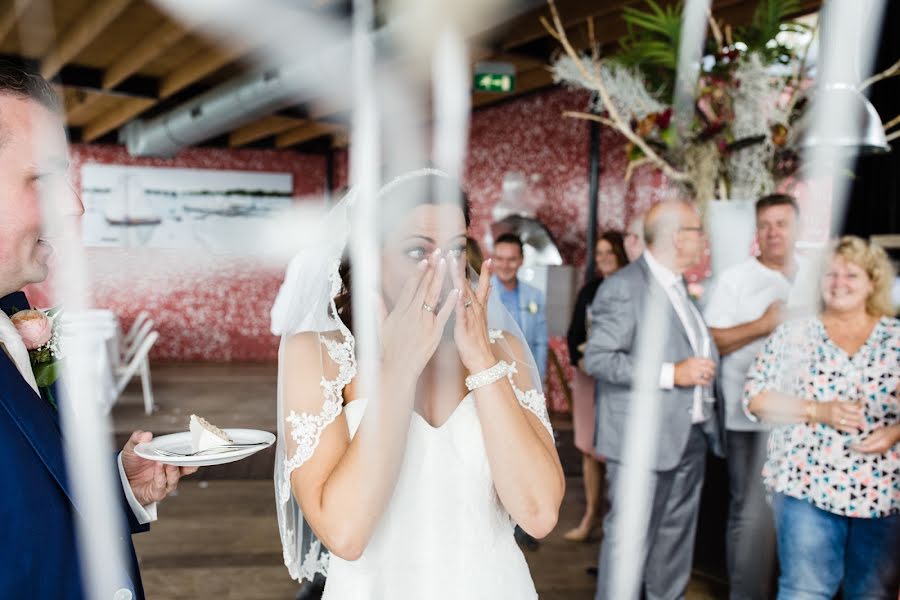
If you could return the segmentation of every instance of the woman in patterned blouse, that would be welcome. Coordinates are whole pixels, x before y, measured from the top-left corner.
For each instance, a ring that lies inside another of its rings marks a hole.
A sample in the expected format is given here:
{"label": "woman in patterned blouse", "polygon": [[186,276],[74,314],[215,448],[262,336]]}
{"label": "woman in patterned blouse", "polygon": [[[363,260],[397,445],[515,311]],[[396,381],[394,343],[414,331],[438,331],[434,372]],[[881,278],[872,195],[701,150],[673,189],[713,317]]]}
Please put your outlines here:
{"label": "woman in patterned blouse", "polygon": [[774,424],[763,475],[774,505],[780,565],[779,599],[831,599],[841,587],[845,598],[897,598],[900,585],[900,346],[900,322],[893,315],[890,297],[893,272],[884,250],[855,237],[843,237],[836,246],[821,283],[823,307],[819,316],[789,321],[777,329],[767,341],[748,374],[743,401],[748,415]]}

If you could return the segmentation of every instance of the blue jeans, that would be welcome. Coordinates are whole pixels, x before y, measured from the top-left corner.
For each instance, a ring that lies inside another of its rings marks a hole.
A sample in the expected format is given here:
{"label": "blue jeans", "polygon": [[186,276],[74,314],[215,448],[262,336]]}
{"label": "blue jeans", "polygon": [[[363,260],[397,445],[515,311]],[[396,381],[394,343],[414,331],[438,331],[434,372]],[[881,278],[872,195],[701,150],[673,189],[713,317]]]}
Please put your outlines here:
{"label": "blue jeans", "polygon": [[843,600],[897,600],[900,587],[900,515],[872,519],[845,517],[818,508],[809,502],[777,493],[773,498],[779,562],[782,569],[779,580],[778,600],[831,600],[842,587]]}

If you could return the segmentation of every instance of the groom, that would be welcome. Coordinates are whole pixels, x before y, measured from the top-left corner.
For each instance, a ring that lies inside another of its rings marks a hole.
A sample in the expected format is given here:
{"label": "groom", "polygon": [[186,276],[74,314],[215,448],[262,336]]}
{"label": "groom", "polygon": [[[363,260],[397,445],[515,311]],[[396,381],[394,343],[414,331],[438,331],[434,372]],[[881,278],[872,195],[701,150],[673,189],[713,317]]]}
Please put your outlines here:
{"label": "groom", "polygon": [[[68,162],[63,120],[58,99],[46,80],[0,61],[0,310],[0,471],[6,480],[0,499],[0,598],[79,600],[89,595],[83,588],[76,533],[81,517],[73,499],[72,481],[67,474],[57,410],[41,397],[33,376],[25,347],[6,312],[28,308],[24,294],[17,291],[27,284],[41,282],[47,277],[51,248],[46,239],[41,216],[41,197],[49,208],[71,218],[83,214],[82,203],[66,181]],[[133,533],[147,530],[156,516],[156,504],[175,489],[180,477],[194,471],[140,459],[134,452],[135,444],[151,440],[152,433],[134,432],[117,458],[111,457],[106,468],[117,469],[121,483],[117,488],[121,508],[107,517],[120,520]],[[122,585],[109,600],[128,600],[144,598],[134,548],[129,536],[121,542],[128,551],[129,572],[116,574]]]}

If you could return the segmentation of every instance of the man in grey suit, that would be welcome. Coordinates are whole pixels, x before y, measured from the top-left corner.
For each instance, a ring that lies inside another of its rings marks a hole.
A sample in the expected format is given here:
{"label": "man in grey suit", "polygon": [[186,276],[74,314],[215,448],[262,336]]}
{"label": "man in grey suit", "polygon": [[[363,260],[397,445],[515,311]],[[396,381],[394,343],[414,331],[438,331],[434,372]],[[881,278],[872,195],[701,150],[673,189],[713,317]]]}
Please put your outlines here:
{"label": "man in grey suit", "polygon": [[[724,449],[722,412],[712,391],[719,357],[700,312],[688,295],[682,273],[697,262],[704,245],[701,219],[691,201],[670,201],[655,205],[644,218],[646,249],[641,258],[615,273],[600,286],[591,307],[592,327],[584,358],[586,371],[597,379],[597,422],[595,443],[598,453],[607,457],[607,490],[611,508],[606,517],[599,562],[597,600],[611,599],[610,580],[626,536],[647,536],[639,556],[640,595],[651,600],[683,597],[690,576],[694,540],[707,448],[719,454]],[[635,467],[635,457],[624,452],[626,422],[630,412],[637,411],[635,388],[651,389],[651,409],[660,427],[657,432],[650,422],[646,435],[655,439],[656,449],[643,464],[650,469],[650,510],[645,531],[619,532],[617,526],[622,510],[615,496],[626,470]],[[652,305],[662,317],[662,328],[649,324],[646,318]],[[637,381],[638,368],[654,377],[652,382]],[[640,363],[643,351],[655,359],[648,369]]]}

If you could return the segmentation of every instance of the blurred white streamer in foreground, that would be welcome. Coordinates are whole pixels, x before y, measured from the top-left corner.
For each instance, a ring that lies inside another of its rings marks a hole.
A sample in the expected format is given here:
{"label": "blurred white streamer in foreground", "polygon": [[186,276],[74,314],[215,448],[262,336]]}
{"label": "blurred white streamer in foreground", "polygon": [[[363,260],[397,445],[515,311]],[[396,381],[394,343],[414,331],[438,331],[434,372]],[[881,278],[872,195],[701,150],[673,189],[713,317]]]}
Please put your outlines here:
{"label": "blurred white streamer in foreground", "polygon": [[447,27],[439,35],[433,57],[432,78],[435,123],[434,148],[434,161],[437,168],[457,179],[461,179],[467,147],[471,98],[469,91],[470,83],[470,73],[467,52],[464,41],[457,30]]}
{"label": "blurred white streamer in foreground", "polygon": [[842,231],[855,156],[862,148],[862,144],[854,145],[865,139],[865,116],[862,110],[862,96],[857,94],[858,86],[871,74],[884,7],[884,0],[872,0],[862,3],[851,0],[832,0],[824,5],[821,20],[819,69],[810,114],[805,117],[808,126],[799,142],[804,151],[804,176],[812,183],[814,200],[821,201],[831,195],[831,232],[833,237]]}
{"label": "blurred white streamer in foreground", "polygon": [[619,508],[620,518],[616,523],[617,529],[609,534],[619,542],[618,547],[621,551],[613,560],[610,598],[632,599],[640,597],[647,533],[655,488],[651,464],[657,449],[659,428],[667,425],[660,421],[659,400],[659,366],[662,361],[662,341],[668,337],[668,329],[672,324],[666,320],[666,296],[654,293],[645,306],[641,338],[636,340],[637,360],[635,364],[632,394],[622,450],[623,466],[616,494],[612,500]]}
{"label": "blurred white streamer in foreground", "polygon": [[[663,294],[650,294],[645,306],[641,339],[635,341],[636,357],[631,400],[622,446],[623,466],[613,501],[620,515],[615,531],[609,532],[621,552],[612,558],[612,578],[609,584],[610,598],[626,600],[640,597],[647,544],[647,535],[655,489],[655,483],[652,463],[657,451],[660,428],[668,425],[660,421],[659,370],[662,360],[662,344],[667,338],[672,323],[666,319],[668,298]],[[683,128],[687,126],[693,109],[703,45],[706,33],[706,15],[709,9],[710,0],[688,0],[683,11],[685,16],[681,33],[675,93],[675,117]]]}
{"label": "blurred white streamer in foreground", "polygon": [[[61,399],[58,403],[69,485],[73,491],[76,508],[75,521],[86,597],[108,600],[119,590],[128,586],[125,552],[122,507],[119,499],[121,487],[114,460],[110,422],[104,411],[111,390],[108,386],[108,363],[103,359],[107,352],[105,337],[87,311],[91,300],[89,275],[77,220],[70,216],[77,200],[72,189],[66,186],[52,186],[42,191],[41,203],[46,236],[54,240],[58,277],[55,295],[62,309],[62,375],[58,389]],[[38,143],[55,144],[61,133],[42,132],[45,138]]]}
{"label": "blurred white streamer in foreground", "polygon": [[695,98],[706,36],[707,26],[707,18],[710,12],[711,0],[688,0],[685,4],[682,12],[681,33],[673,102],[673,117],[678,135],[683,137],[688,134],[695,112]]}
{"label": "blurred white streamer in foreground", "polygon": [[[352,187],[357,191],[355,203],[351,208],[350,256],[353,266],[354,279],[353,300],[358,307],[373,300],[370,290],[380,290],[379,256],[377,238],[375,195],[379,187],[379,163],[378,96],[375,84],[375,53],[370,36],[374,20],[372,0],[354,0],[353,7],[353,124],[351,135],[350,175]],[[357,360],[360,386],[363,396],[370,399],[369,404],[377,421],[379,405],[378,366],[380,352],[378,348],[376,310],[356,310],[354,316],[354,334],[356,338]]]}

